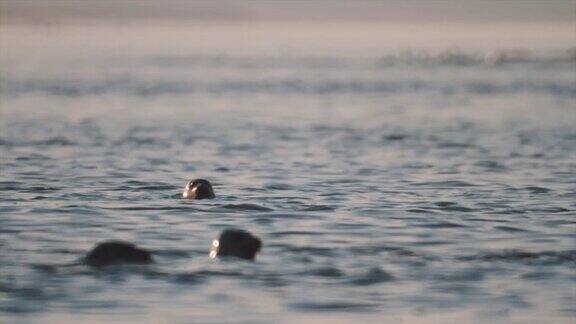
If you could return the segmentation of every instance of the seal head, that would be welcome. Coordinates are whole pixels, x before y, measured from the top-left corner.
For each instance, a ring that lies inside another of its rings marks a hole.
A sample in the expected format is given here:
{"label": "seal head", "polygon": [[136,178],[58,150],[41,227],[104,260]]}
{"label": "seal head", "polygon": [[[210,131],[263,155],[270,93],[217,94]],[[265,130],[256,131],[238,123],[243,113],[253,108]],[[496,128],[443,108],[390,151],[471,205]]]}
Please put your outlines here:
{"label": "seal head", "polygon": [[215,198],[215,195],[212,186],[209,181],[202,179],[196,179],[189,182],[186,186],[183,192],[182,197],[185,199],[211,199]]}
{"label": "seal head", "polygon": [[257,252],[259,251],[262,245],[262,241],[248,232],[243,230],[235,229],[227,229],[221,233],[218,240],[213,240],[212,249],[210,253],[210,258],[231,256],[249,260],[254,260]]}
{"label": "seal head", "polygon": [[133,264],[145,264],[153,262],[152,255],[150,251],[136,247],[135,245],[127,242],[119,241],[105,241],[107,242],[100,243],[89,252],[82,260],[85,264],[95,267],[101,267],[116,264],[126,263]]}

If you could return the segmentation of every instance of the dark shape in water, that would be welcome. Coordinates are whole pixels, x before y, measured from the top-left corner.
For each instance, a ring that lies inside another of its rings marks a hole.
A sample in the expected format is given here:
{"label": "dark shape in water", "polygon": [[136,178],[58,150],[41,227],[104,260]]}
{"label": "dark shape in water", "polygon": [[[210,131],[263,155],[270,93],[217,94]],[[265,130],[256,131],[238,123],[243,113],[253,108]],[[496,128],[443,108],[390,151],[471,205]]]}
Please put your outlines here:
{"label": "dark shape in water", "polygon": [[183,192],[182,197],[185,199],[211,199],[215,198],[215,195],[212,186],[210,182],[204,179],[196,179],[189,182],[186,186]]}
{"label": "dark shape in water", "polygon": [[153,262],[152,256],[150,251],[136,247],[135,245],[127,242],[119,241],[108,241],[106,242],[100,243],[87,254],[83,259],[84,263],[90,266],[99,267],[123,263],[140,264],[144,264]]}
{"label": "dark shape in water", "polygon": [[254,260],[256,254],[260,249],[262,245],[261,240],[246,231],[237,229],[229,229],[221,232],[219,239],[213,242],[213,249],[209,255],[213,258],[217,256],[220,257],[232,256],[249,260]]}

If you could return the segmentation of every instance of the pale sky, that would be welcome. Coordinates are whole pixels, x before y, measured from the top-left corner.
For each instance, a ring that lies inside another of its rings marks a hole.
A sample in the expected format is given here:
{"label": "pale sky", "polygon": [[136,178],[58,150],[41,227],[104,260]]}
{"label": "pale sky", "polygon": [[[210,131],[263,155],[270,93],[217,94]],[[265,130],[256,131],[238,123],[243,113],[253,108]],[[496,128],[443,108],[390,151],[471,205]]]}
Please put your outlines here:
{"label": "pale sky", "polygon": [[158,20],[175,21],[204,19],[235,20],[366,20],[422,22],[431,21],[466,21],[481,22],[486,21],[513,22],[517,21],[528,22],[533,21],[576,22],[576,0],[379,0],[295,0],[291,1],[275,0],[101,0],[94,1],[81,0],[0,0],[0,23],[12,22],[55,23],[93,21],[102,21],[125,22],[135,20]]}

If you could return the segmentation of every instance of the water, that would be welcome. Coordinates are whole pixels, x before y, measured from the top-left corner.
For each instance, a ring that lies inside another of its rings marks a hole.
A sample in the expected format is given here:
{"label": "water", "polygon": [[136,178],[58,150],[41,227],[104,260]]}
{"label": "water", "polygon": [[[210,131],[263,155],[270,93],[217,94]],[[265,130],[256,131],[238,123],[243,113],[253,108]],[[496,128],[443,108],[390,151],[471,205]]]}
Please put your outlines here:
{"label": "water", "polygon": [[[465,49],[426,43],[427,37],[371,42],[381,30],[321,30],[217,26],[199,27],[2,27],[0,35],[10,46],[2,49],[0,75],[0,322],[243,322],[347,322],[354,321],[570,323],[576,317],[576,230],[576,62],[560,41],[531,43],[537,50],[503,55],[491,50],[526,45],[525,38],[499,34],[498,47],[462,32],[449,40]],[[70,265],[101,240],[124,239],[153,251],[157,263],[150,266],[122,266],[99,270]],[[265,245],[255,262],[209,260],[209,245],[223,228],[240,227],[260,237]],[[200,177],[213,181],[217,199],[209,201],[185,201],[177,198],[187,180]],[[418,50],[401,50],[408,43]]]}

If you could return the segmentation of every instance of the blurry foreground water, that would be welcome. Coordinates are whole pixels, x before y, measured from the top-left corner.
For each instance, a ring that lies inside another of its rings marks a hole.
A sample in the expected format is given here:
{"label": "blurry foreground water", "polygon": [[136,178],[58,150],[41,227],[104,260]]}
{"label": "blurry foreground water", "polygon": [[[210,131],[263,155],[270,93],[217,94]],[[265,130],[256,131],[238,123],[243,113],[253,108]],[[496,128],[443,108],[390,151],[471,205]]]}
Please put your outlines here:
{"label": "blurry foreground water", "polygon": [[[417,39],[402,27],[354,26],[318,29],[308,26],[193,26],[1,27],[0,64],[0,322],[76,322],[334,322],[398,320],[425,322],[464,322],[571,323],[576,318],[576,62],[566,39],[545,28],[542,35],[520,28],[513,34],[490,32],[473,36],[465,29],[449,38],[435,38],[433,27]],[[116,267],[98,271],[80,266],[58,267],[73,262],[97,242],[109,239],[125,239],[155,252],[156,265]],[[255,262],[209,260],[208,253],[211,241],[226,227],[241,227],[262,238],[265,246]],[[177,198],[187,179],[204,177],[214,182],[217,199],[210,201],[183,201]]]}

